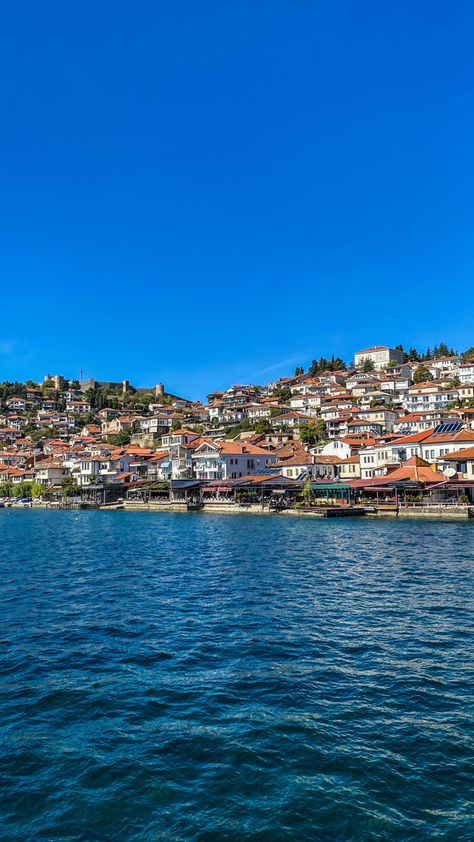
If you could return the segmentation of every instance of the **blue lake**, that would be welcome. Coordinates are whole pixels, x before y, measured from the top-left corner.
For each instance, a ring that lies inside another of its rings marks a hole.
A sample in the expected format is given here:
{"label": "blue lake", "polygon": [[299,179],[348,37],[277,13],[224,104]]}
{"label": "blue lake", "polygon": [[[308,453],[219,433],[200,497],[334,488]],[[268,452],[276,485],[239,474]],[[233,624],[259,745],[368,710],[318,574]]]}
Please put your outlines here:
{"label": "blue lake", "polygon": [[473,731],[474,639],[473,597],[474,523],[310,519],[275,516],[0,510],[0,671],[0,839],[23,841],[234,840],[341,840],[474,839],[474,735]]}

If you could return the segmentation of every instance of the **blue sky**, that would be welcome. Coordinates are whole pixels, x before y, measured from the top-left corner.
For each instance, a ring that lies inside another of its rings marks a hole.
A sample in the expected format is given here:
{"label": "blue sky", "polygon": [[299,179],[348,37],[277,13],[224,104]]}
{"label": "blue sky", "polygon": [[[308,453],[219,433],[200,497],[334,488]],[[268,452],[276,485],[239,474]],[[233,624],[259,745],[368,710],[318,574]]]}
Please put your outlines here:
{"label": "blue sky", "polygon": [[332,351],[349,359],[357,348],[377,343],[427,345],[443,340],[460,349],[474,344],[474,80],[474,8],[471,2],[368,2],[364,0],[192,2],[11,2],[3,5],[0,62],[0,270],[3,310],[0,331],[0,379],[40,378],[47,372],[130,380],[138,386],[163,381],[170,390],[197,397],[233,382],[265,382]]}

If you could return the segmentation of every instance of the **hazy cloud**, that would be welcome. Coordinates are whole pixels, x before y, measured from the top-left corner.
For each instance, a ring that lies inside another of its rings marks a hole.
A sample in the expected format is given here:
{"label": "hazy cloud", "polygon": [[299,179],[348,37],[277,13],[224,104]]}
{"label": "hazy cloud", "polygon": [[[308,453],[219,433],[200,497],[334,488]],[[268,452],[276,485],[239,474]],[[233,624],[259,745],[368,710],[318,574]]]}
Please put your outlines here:
{"label": "hazy cloud", "polygon": [[293,364],[302,364],[302,361],[306,358],[307,354],[302,354],[300,355],[295,355],[289,358],[287,358],[269,366],[262,369],[257,372],[257,374],[266,374],[289,366]]}

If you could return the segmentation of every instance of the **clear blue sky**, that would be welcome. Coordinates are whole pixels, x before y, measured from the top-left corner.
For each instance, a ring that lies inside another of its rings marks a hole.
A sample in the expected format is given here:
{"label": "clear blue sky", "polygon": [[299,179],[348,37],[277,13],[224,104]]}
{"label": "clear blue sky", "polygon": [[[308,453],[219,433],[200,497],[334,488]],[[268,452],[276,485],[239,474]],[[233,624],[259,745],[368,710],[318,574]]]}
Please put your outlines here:
{"label": "clear blue sky", "polygon": [[0,270],[3,309],[0,331],[0,379],[40,378],[47,372],[111,379],[127,377],[138,386],[163,381],[169,389],[196,397],[233,382],[265,382],[332,351],[349,359],[357,348],[370,344],[403,342],[423,347],[443,340],[459,349],[474,344],[474,7],[471,2],[330,0],[207,2],[24,2],[9,1],[2,5],[0,64]]}

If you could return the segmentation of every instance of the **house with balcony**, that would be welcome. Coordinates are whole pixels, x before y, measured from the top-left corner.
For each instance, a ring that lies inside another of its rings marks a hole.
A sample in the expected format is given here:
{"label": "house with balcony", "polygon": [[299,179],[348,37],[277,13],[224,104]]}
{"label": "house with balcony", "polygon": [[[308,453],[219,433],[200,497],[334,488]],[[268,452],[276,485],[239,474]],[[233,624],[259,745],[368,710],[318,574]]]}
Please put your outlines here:
{"label": "house with balcony", "polygon": [[144,434],[154,438],[160,437],[168,432],[171,423],[170,416],[159,413],[154,415],[145,417],[138,419],[139,430]]}
{"label": "house with balcony", "polygon": [[18,484],[22,482],[29,481],[34,478],[34,472],[30,469],[27,470],[10,465],[0,464],[0,483],[13,483]]}
{"label": "house with balcony", "polygon": [[249,421],[256,421],[272,417],[272,412],[278,411],[278,405],[275,401],[274,403],[256,403],[247,405],[246,410],[246,414]]}
{"label": "house with balcony", "polygon": [[91,412],[91,406],[90,402],[83,400],[71,400],[66,403],[66,412],[73,414],[87,414]]}
{"label": "house with balcony", "polygon": [[474,360],[465,362],[459,365],[457,375],[462,385],[474,384]]}
{"label": "house with balcony", "polygon": [[[358,413],[358,418],[370,422],[373,426],[380,425],[382,432],[391,432],[393,429],[394,422],[398,417],[398,412],[383,406],[377,406],[379,407],[367,408],[361,407]],[[357,432],[361,432],[358,429]]]}
{"label": "house with balcony", "polygon": [[193,475],[198,479],[205,480],[225,480],[245,476],[263,471],[275,465],[276,457],[271,451],[245,442],[231,442],[227,441],[215,442],[207,439],[195,449],[192,456]]}
{"label": "house with balcony", "polygon": [[47,459],[38,462],[34,469],[34,475],[35,481],[45,486],[61,486],[66,479],[71,476],[70,472],[63,460],[53,460]]}
{"label": "house with balcony", "polygon": [[323,398],[321,393],[313,394],[301,394],[295,393],[289,401],[291,411],[300,412],[307,415],[315,416],[319,414],[319,411]]}
{"label": "house with balcony", "polygon": [[441,409],[446,409],[448,405],[457,401],[459,397],[459,393],[457,388],[442,388],[431,381],[411,385],[404,400],[404,406],[409,413],[419,412],[424,410],[433,411]]}
{"label": "house with balcony", "polygon": [[26,399],[22,397],[18,396],[12,396],[6,400],[6,405],[9,411],[24,412],[26,408]]}
{"label": "house with balcony", "polygon": [[147,462],[147,479],[152,482],[162,482],[170,480],[172,475],[172,463],[169,451],[164,450],[154,453]]}
{"label": "house with balcony", "polygon": [[378,375],[374,374],[362,372],[354,371],[347,377],[345,385],[346,389],[352,392],[355,389],[363,387],[377,386],[380,381]]}
{"label": "house with balcony", "polygon": [[132,455],[124,453],[119,455],[107,455],[101,456],[83,455],[77,465],[74,476],[78,485],[86,487],[91,484],[108,483],[121,473],[128,472],[130,463],[133,459]]}
{"label": "house with balcony", "polygon": [[294,411],[290,411],[288,412],[274,416],[271,421],[272,426],[276,429],[283,428],[289,428],[291,429],[306,425],[311,422],[312,416],[305,413]]}
{"label": "house with balcony", "polygon": [[432,359],[425,362],[423,364],[430,372],[435,379],[447,377],[452,378],[457,375],[459,366],[462,362],[461,356],[455,355]]}
{"label": "house with balcony", "polygon": [[393,432],[402,436],[433,429],[440,423],[460,420],[455,410],[441,410],[425,410],[400,416],[394,421]]}
{"label": "house with balcony", "polygon": [[375,436],[379,436],[386,431],[382,422],[371,420],[367,420],[361,416],[362,417],[353,418],[347,422],[347,434],[352,435],[371,434]]}

